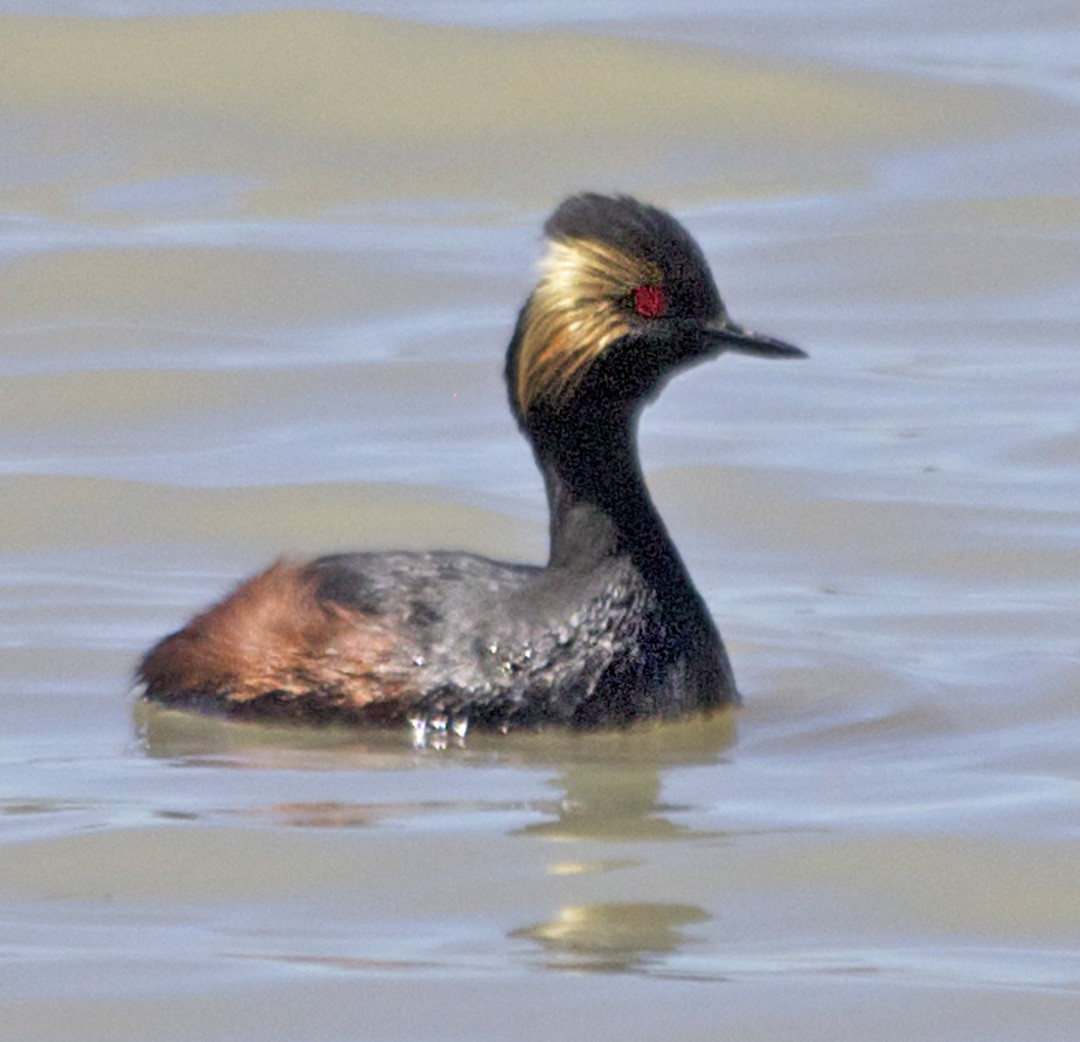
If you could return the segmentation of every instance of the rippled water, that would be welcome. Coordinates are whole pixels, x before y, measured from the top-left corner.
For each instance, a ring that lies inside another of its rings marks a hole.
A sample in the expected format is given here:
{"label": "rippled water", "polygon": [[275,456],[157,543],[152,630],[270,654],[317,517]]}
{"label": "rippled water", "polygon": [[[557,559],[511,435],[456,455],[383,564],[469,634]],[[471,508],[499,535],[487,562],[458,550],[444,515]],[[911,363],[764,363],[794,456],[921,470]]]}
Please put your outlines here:
{"label": "rippled water", "polygon": [[[1074,1040],[1080,1011],[1079,610],[1080,199],[1077,194],[1080,17],[1065,5],[789,4],[343,3],[117,3],[0,2],[0,676],[0,985],[4,1030],[21,1039],[633,1038]],[[812,361],[790,366],[729,357],[673,383],[642,424],[649,482],[729,645],[747,705],[737,714],[613,734],[474,736],[413,748],[408,735],[274,730],[133,710],[126,691],[138,652],[242,576],[281,553],[432,544],[542,560],[546,527],[540,482],[504,405],[501,356],[539,250],[539,222],[563,195],[582,188],[629,190],[675,210],[702,241],[735,318],[806,347]]]}

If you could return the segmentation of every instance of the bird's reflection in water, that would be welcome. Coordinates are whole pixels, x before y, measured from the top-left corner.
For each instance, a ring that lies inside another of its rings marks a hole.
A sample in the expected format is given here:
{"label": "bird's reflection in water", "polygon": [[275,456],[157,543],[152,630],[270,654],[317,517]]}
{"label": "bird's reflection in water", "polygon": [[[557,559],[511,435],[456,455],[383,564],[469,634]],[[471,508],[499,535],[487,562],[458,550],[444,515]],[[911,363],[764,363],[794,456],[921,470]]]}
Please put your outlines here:
{"label": "bird's reflection in water", "polygon": [[538,944],[545,968],[606,973],[644,972],[687,943],[686,928],[710,919],[704,911],[693,905],[657,903],[598,903],[563,907],[552,921],[514,931],[510,937],[527,939]]}
{"label": "bird's reflection in water", "polygon": [[[672,813],[684,809],[662,801],[662,779],[673,768],[715,763],[735,741],[735,714],[729,710],[673,722],[651,723],[620,730],[589,732],[558,731],[471,736],[458,747],[415,750],[404,731],[274,726],[235,722],[138,703],[135,715],[137,737],[148,755],[186,765],[240,770],[407,771],[424,765],[553,772],[549,785],[557,794],[529,806],[544,816],[517,829],[515,834],[544,839],[619,842],[662,841],[701,837],[701,832],[672,819]],[[419,813],[413,789],[408,799],[375,803],[353,802],[328,789],[320,800],[275,802],[260,809],[270,818],[284,824],[355,827]],[[523,806],[503,799],[499,789],[486,798],[466,800],[471,813],[485,808],[502,813]],[[462,810],[461,800],[428,800],[425,812]]]}
{"label": "bird's reflection in water", "polygon": [[561,756],[553,755],[552,761],[561,764],[561,774],[550,783],[563,794],[548,806],[554,819],[525,826],[520,833],[557,840],[635,841],[668,840],[702,836],[700,832],[672,820],[671,813],[683,809],[664,802],[660,796],[664,771],[680,766],[715,762],[735,742],[735,718],[732,712],[724,711],[707,718],[652,725],[633,731],[581,736],[561,735],[561,744],[579,740],[573,756],[567,747]]}
{"label": "bird's reflection in water", "polygon": [[[551,804],[552,819],[521,828],[517,834],[568,843],[567,854],[583,853],[576,843],[629,843],[640,853],[640,844],[698,839],[704,834],[670,816],[680,808],[664,802],[660,796],[665,772],[677,767],[716,762],[735,742],[735,716],[729,711],[708,717],[650,726],[636,730],[580,736],[572,756],[566,744],[573,736],[559,736],[564,754],[552,757],[562,768],[551,784],[563,794]],[[695,904],[607,901],[563,905],[554,919],[515,930],[509,936],[537,944],[544,968],[602,973],[647,973],[662,970],[669,957],[693,941],[691,928],[711,917]],[[551,875],[569,876],[615,871],[635,862],[612,859],[579,862],[572,858],[548,869]]]}

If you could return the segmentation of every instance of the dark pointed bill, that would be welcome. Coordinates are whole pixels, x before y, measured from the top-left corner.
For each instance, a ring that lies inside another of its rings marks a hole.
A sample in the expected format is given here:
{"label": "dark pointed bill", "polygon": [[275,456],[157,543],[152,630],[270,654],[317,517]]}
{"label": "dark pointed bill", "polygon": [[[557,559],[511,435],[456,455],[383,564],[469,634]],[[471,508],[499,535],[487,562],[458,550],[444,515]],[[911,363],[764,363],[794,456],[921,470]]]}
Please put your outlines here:
{"label": "dark pointed bill", "polygon": [[808,358],[807,353],[791,344],[744,328],[732,322],[723,322],[710,327],[710,338],[718,349],[768,358]]}

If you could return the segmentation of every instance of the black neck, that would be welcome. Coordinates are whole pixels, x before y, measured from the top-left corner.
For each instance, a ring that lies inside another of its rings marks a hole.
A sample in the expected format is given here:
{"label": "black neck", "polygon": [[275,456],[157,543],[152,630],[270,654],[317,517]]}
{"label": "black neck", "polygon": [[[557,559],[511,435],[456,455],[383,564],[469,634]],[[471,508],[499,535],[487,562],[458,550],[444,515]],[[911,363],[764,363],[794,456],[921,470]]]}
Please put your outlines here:
{"label": "black neck", "polygon": [[534,437],[534,448],[545,480],[550,512],[550,548],[549,567],[586,569],[611,556],[629,555],[649,582],[657,585],[688,584],[686,573],[648,492],[641,471],[636,441],[636,410],[619,416],[609,415],[590,422],[563,416],[557,429],[557,437]]}

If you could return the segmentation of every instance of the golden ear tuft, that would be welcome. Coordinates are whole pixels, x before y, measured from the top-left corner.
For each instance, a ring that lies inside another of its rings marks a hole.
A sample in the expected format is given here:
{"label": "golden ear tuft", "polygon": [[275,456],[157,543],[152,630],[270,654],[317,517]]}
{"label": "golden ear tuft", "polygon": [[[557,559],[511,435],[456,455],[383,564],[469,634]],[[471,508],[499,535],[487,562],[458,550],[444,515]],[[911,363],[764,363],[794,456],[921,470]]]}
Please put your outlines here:
{"label": "golden ear tuft", "polygon": [[517,360],[514,396],[519,410],[523,416],[540,400],[546,400],[559,407],[565,404],[579,387],[592,364],[609,345],[631,331],[628,303],[639,286],[662,287],[663,279],[659,265],[630,255],[600,241],[581,239],[555,239],[542,262],[542,279],[529,300]]}

